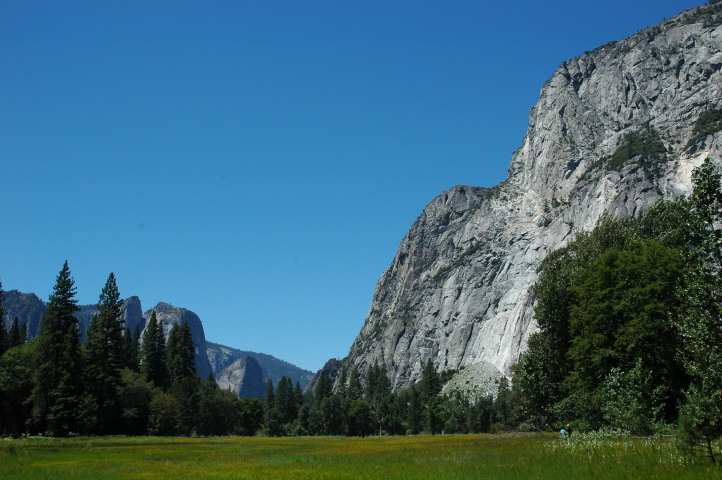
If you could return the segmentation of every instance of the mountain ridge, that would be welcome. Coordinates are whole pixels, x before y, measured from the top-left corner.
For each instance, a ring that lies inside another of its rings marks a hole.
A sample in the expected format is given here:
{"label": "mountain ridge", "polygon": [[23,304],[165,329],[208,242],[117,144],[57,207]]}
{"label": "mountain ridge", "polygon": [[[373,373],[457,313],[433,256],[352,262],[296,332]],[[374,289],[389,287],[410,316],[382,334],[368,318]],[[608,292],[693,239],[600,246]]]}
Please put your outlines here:
{"label": "mountain ridge", "polygon": [[[200,377],[204,379],[211,373],[216,379],[224,378],[221,387],[232,390],[240,395],[246,394],[260,398],[265,394],[265,381],[271,379],[276,385],[283,374],[305,388],[313,374],[290,363],[267,354],[243,351],[237,349],[206,341],[202,321],[193,311],[164,302],[160,302],[154,307],[143,312],[140,298],[132,295],[123,301],[122,321],[130,330],[133,335],[137,332],[141,335],[154,310],[163,327],[164,334],[167,338],[171,328],[176,322],[188,322],[196,351],[196,369]],[[45,311],[46,303],[33,293],[23,293],[17,290],[4,291],[4,315],[1,320],[7,331],[16,315],[21,323],[26,323],[29,339],[38,335],[42,316]],[[79,322],[79,334],[83,339],[97,309],[97,305],[79,305],[80,309],[75,315]],[[209,357],[220,348],[229,350],[232,360],[221,367],[216,364],[211,364]],[[240,358],[253,357],[253,362],[239,362]],[[254,370],[248,375],[245,370],[247,365]],[[262,388],[258,388],[259,382]]]}

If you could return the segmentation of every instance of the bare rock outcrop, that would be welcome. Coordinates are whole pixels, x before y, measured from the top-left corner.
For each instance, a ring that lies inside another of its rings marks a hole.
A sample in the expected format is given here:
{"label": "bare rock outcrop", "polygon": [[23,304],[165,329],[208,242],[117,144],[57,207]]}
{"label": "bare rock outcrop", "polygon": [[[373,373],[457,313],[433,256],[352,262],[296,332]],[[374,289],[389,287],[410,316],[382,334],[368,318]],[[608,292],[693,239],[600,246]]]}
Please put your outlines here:
{"label": "bare rock outcrop", "polygon": [[[531,110],[528,128],[521,147],[513,154],[506,180],[492,189],[458,185],[431,201],[406,234],[392,263],[379,280],[364,324],[344,362],[363,370],[376,361],[385,363],[396,391],[417,381],[427,360],[432,359],[440,370],[477,366],[474,381],[480,385],[494,375],[508,375],[535,329],[532,288],[537,279],[539,264],[549,252],[565,245],[576,233],[593,228],[602,215],[638,216],[661,198],[669,199],[691,192],[691,170],[709,156],[719,165],[722,154],[722,133],[716,132],[691,141],[699,115],[722,108],[722,4],[716,3],[691,9],[662,23],[562,63],[542,89],[538,103]],[[621,160],[615,153],[627,147],[635,136],[642,137],[658,147],[656,152],[642,152]]]}

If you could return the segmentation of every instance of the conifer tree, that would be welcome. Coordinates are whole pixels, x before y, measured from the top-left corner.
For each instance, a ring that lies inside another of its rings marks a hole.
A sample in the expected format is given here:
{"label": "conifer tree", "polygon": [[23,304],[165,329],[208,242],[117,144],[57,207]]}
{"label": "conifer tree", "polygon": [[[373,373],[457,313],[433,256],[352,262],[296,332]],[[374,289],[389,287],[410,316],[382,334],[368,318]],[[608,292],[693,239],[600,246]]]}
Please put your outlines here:
{"label": "conifer tree", "polygon": [[443,419],[440,404],[441,380],[431,359],[429,359],[426,364],[422,372],[421,389],[420,395],[423,406],[423,426],[426,431],[432,434],[438,433],[443,426]]}
{"label": "conifer tree", "polygon": [[22,326],[22,328],[19,324],[19,320],[17,316],[15,316],[12,324],[7,336],[6,345],[8,349],[25,344],[26,339],[27,331],[25,322]]}
{"label": "conifer tree", "polygon": [[116,283],[115,275],[111,272],[100,295],[97,312],[89,327],[83,349],[85,363],[87,394],[84,414],[90,433],[117,433],[119,426],[118,389],[121,383],[121,370],[124,364],[122,313],[122,304]]}
{"label": "conifer tree", "polygon": [[138,341],[140,334],[137,328],[134,335],[126,325],[123,334],[123,356],[124,360],[123,367],[135,372],[139,372],[139,350]]}
{"label": "conifer tree", "polygon": [[166,349],[167,365],[168,372],[171,384],[172,385],[185,378],[196,376],[195,361],[195,351],[191,332],[187,322],[181,322],[173,325],[169,333]]}
{"label": "conifer tree", "polygon": [[373,417],[377,424],[379,436],[383,433],[383,428],[386,424],[389,415],[391,411],[391,404],[393,397],[390,383],[387,372],[387,368],[385,364],[379,364],[376,360],[367,372],[366,391],[366,398],[369,404]]}
{"label": "conifer tree", "polygon": [[263,407],[263,430],[267,436],[277,436],[281,435],[281,414],[276,405],[274,386],[272,380],[268,379],[267,384]]}
{"label": "conifer tree", "polygon": [[178,432],[185,435],[189,435],[197,429],[199,422],[199,409],[201,393],[201,384],[195,370],[195,352],[191,332],[187,322],[181,322],[173,325],[169,333],[166,351],[168,372],[170,381],[170,393],[175,397],[178,407]]}
{"label": "conifer tree", "polygon": [[8,349],[9,349],[8,338],[8,333],[5,329],[4,325],[1,321],[0,324],[0,356],[2,356],[4,352]]}
{"label": "conifer tree", "polygon": [[357,400],[362,398],[363,394],[363,387],[361,381],[361,376],[359,372],[358,367],[354,366],[351,372],[349,380],[349,384],[347,392],[348,398],[351,400]]}
{"label": "conifer tree", "polygon": [[0,357],[8,347],[7,344],[7,332],[4,325],[4,292],[2,288],[2,283],[0,280]]}
{"label": "conifer tree", "polygon": [[34,390],[31,397],[33,406],[32,418],[36,431],[48,433],[55,436],[65,436],[71,432],[77,431],[77,418],[82,394],[80,380],[81,367],[78,322],[74,314],[78,309],[75,297],[76,291],[67,260],[58,276],[45,313],[42,318],[39,335],[37,364],[35,368]]}
{"label": "conifer tree", "polygon": [[143,342],[141,348],[141,373],[145,376],[146,380],[151,382],[157,387],[162,389],[168,387],[168,376],[166,362],[166,348],[162,325],[158,321],[154,310],[148,324],[143,334]]}

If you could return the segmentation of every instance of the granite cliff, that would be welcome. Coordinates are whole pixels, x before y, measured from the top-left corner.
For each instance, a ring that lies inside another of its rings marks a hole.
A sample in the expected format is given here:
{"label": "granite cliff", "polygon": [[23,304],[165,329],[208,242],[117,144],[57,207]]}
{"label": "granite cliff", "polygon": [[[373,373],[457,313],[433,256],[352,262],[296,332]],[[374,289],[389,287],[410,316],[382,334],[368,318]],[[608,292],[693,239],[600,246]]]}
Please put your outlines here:
{"label": "granite cliff", "polygon": [[670,199],[691,191],[690,172],[708,156],[720,165],[722,156],[722,124],[706,130],[700,128],[700,120],[722,116],[722,3],[715,2],[689,10],[622,40],[613,42],[562,63],[542,88],[539,101],[531,110],[527,132],[520,147],[512,156],[506,180],[491,189],[459,185],[443,193],[429,203],[402,240],[394,260],[378,282],[366,320],[344,363],[364,370],[374,362],[385,363],[396,391],[417,381],[428,358],[434,361],[438,370],[463,369],[463,384],[482,387],[493,376],[506,375],[524,350],[529,335],[535,331],[532,291],[541,261],[551,251],[565,245],[576,233],[593,228],[602,215],[638,216],[660,198]]}

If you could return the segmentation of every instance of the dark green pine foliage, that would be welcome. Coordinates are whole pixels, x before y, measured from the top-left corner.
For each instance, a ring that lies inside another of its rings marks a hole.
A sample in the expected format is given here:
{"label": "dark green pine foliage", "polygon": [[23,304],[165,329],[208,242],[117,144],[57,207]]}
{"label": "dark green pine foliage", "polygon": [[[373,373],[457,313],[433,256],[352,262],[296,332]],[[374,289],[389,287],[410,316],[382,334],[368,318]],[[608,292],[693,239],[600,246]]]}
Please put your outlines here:
{"label": "dark green pine foliage", "polygon": [[125,327],[123,334],[123,351],[124,367],[135,372],[139,372],[140,362],[139,355],[140,357],[139,342],[140,332],[136,329],[135,333],[131,332],[129,328]]}
{"label": "dark green pine foliage", "polygon": [[172,385],[183,379],[196,376],[195,361],[195,350],[192,337],[189,326],[187,322],[181,322],[173,325],[169,333],[166,350],[167,361],[169,377]]}
{"label": "dark green pine foliage", "polygon": [[351,372],[349,379],[349,383],[347,391],[347,395],[350,400],[357,400],[363,398],[363,387],[361,381],[361,375],[359,372],[358,367],[354,366]]}
{"label": "dark green pine foliage", "polygon": [[0,357],[8,347],[7,344],[7,332],[4,326],[4,306],[3,308],[4,300],[4,292],[2,288],[2,283],[0,280]]}
{"label": "dark green pine foliage", "polygon": [[441,399],[440,394],[442,385],[440,377],[433,362],[430,358],[426,364],[422,372],[421,389],[421,399],[425,407],[423,411],[423,427],[426,432],[433,434],[440,433],[443,428],[444,418],[441,406]]}
{"label": "dark green pine foliage", "polygon": [[720,271],[722,260],[722,176],[708,158],[704,163],[693,172],[694,189],[690,200],[694,221],[689,223],[694,227],[693,243],[696,247],[686,262],[695,268],[689,268],[683,295],[685,303],[681,309],[680,327],[683,333],[684,345],[682,351],[683,363],[692,380],[687,392],[686,402],[681,406],[677,439],[682,449],[695,456],[700,455],[706,456],[715,464],[720,451],[714,448],[714,444],[722,435],[722,348],[722,306],[719,300],[722,296],[722,278]]}
{"label": "dark green pine foliage", "polygon": [[241,420],[239,411],[240,405],[240,401],[235,393],[228,390],[220,389],[211,375],[200,386],[199,418],[196,432],[200,435],[227,435],[235,432],[240,425]]}
{"label": "dark green pine foliage", "polygon": [[199,408],[201,383],[195,368],[195,351],[191,332],[187,322],[175,323],[169,333],[166,352],[168,373],[170,380],[170,387],[169,391],[175,398],[178,404],[178,433],[188,436],[194,432],[199,422]]}
{"label": "dark green pine foliage", "polygon": [[18,317],[16,316],[14,319],[10,329],[7,336],[7,349],[22,345],[25,343],[27,336],[27,327],[25,323],[20,326]]}
{"label": "dark green pine foliage", "polygon": [[276,387],[275,398],[275,408],[278,409],[280,417],[280,421],[282,425],[291,424],[296,419],[300,405],[297,403],[292,381],[289,377],[282,376]]}
{"label": "dark green pine foliage", "polygon": [[121,383],[121,370],[125,365],[122,317],[122,303],[114,274],[111,272],[99,297],[98,312],[94,317],[88,329],[86,340],[83,345],[86,377],[86,394],[83,419],[88,433],[101,434],[119,433],[120,424],[118,400],[118,389]]}
{"label": "dark green pine foliage", "polygon": [[309,403],[301,416],[304,417],[305,427],[311,435],[319,435],[328,434],[328,423],[324,410],[326,400],[332,396],[332,383],[326,371],[321,371],[317,384],[312,397]]}
{"label": "dark green pine foliage", "polygon": [[8,345],[8,333],[5,329],[3,322],[0,321],[0,356],[9,348]]}
{"label": "dark green pine foliage", "polygon": [[[649,416],[646,422],[635,426],[635,433],[646,433],[656,420],[674,420],[680,393],[687,381],[681,366],[675,359],[681,338],[672,321],[679,303],[675,294],[679,287],[679,272],[683,270],[679,251],[667,248],[654,240],[631,241],[624,250],[610,249],[585,268],[580,277],[580,284],[572,288],[578,297],[570,317],[570,331],[573,338],[568,353],[573,368],[566,380],[569,386],[568,390],[576,394],[576,414],[594,426],[600,426],[605,419],[598,416],[606,411],[612,413],[617,406],[608,403],[626,404],[628,409],[635,403]],[[620,382],[608,377],[614,368],[630,373],[636,366],[638,375],[633,379],[630,375]],[[641,396],[635,399],[621,399],[622,390],[638,392]],[[651,376],[651,382],[644,380],[646,376]]]}
{"label": "dark green pine foliage", "polygon": [[268,378],[263,407],[263,420],[262,425],[265,436],[280,436],[282,432],[281,413],[277,407],[274,386],[272,380]]}
{"label": "dark green pine foliage", "polygon": [[368,369],[366,381],[366,397],[379,434],[382,435],[384,429],[387,425],[391,411],[393,398],[390,381],[388,377],[387,368],[385,364],[379,364],[376,360],[373,365]]}
{"label": "dark green pine foliage", "polygon": [[143,333],[143,340],[140,355],[140,369],[147,381],[151,382],[158,388],[165,389],[168,385],[168,372],[166,362],[166,348],[162,325],[158,321],[155,311],[153,311],[147,326]]}
{"label": "dark green pine foliage", "polygon": [[79,310],[75,297],[76,291],[67,260],[58,276],[45,313],[42,318],[38,340],[38,353],[32,397],[32,421],[36,432],[49,434],[55,436],[66,436],[72,432],[77,432],[78,416],[82,393],[80,348],[78,326],[78,321],[73,314]]}
{"label": "dark green pine foliage", "polygon": [[30,405],[28,401],[33,392],[34,366],[36,364],[38,339],[35,339],[27,344],[7,350],[4,355],[0,356],[0,434],[11,434],[16,436],[26,432],[30,415]]}

